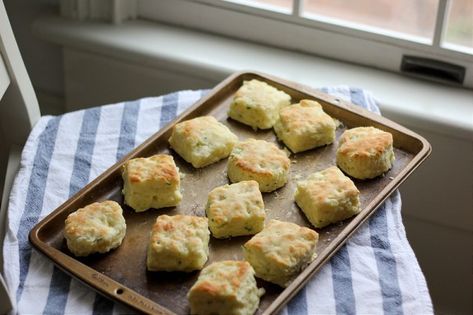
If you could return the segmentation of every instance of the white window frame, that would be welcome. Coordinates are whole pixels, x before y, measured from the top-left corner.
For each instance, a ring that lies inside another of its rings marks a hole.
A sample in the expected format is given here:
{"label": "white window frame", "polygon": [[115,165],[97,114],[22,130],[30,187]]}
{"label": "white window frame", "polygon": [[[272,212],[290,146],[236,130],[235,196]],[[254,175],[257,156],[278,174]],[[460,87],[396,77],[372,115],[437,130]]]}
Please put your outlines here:
{"label": "white window frame", "polygon": [[82,21],[87,20],[97,20],[110,22],[116,24],[123,22],[124,20],[136,18],[137,0],[60,0],[60,12],[61,16]]}
{"label": "white window frame", "polygon": [[[139,18],[181,26],[283,48],[382,69],[399,73],[402,59],[404,55],[424,57],[464,66],[466,71],[463,86],[469,88],[473,88],[473,49],[465,49],[460,46],[442,43],[447,18],[446,14],[450,0],[439,0],[439,5],[434,32],[433,41],[423,38],[321,16],[309,17],[302,15],[303,0],[294,0],[291,12],[280,8],[263,4],[243,5],[243,3],[250,4],[248,0],[230,0],[226,1],[216,0],[61,0],[61,8],[64,2],[74,2],[79,9],[82,2],[87,2],[86,10],[89,17],[97,16],[93,4],[108,2],[109,13],[105,19],[117,23],[130,18]],[[75,14],[64,14],[70,16]]]}
{"label": "white window frame", "polygon": [[473,88],[473,55],[454,45],[441,45],[446,17],[445,13],[449,0],[440,0],[438,14],[432,43],[423,39],[347,22],[343,23],[334,19],[325,18],[309,19],[300,16],[303,0],[294,0],[293,14],[283,14],[277,10],[268,10],[266,5],[247,6],[241,4],[241,0],[228,1],[212,0],[138,0],[137,17],[191,28],[266,44],[286,49],[294,50],[396,72],[399,72],[403,55],[411,55],[444,61],[465,67],[466,71],[463,87]]}

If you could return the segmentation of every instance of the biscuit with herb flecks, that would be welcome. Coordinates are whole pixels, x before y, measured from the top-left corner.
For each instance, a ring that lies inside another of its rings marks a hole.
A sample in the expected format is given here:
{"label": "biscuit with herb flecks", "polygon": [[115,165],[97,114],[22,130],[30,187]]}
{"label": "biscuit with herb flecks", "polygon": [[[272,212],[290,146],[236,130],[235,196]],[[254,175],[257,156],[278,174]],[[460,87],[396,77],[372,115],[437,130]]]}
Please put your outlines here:
{"label": "biscuit with herb flecks", "polygon": [[381,175],[389,170],[392,166],[395,159],[393,148],[393,137],[391,133],[383,131],[374,127],[357,127],[345,131],[340,138],[336,156],[337,165],[347,174],[358,179],[370,179]]}
{"label": "biscuit with herb flecks", "polygon": [[104,253],[121,245],[126,232],[126,224],[122,213],[122,209],[117,202],[108,200],[101,202],[96,202],[79,209],[68,216],[65,222],[64,234],[68,248],[75,256],[86,256],[95,253]]}
{"label": "biscuit with herb flecks", "polygon": [[360,212],[360,193],[351,179],[346,176],[335,166],[334,166],[319,172],[316,172],[308,176],[307,179],[297,182],[297,189],[295,195],[295,200],[313,226],[321,228],[348,218]]}
{"label": "biscuit with herb flecks", "polygon": [[250,126],[254,129],[268,129],[272,127],[278,118],[280,109],[291,104],[290,103],[291,97],[284,92],[279,90],[265,82],[254,79],[249,81],[244,81],[242,87],[236,92],[228,112],[229,117],[242,123]]}
{"label": "biscuit with herb flecks", "polygon": [[162,215],[157,218],[152,230],[147,253],[147,269],[151,271],[183,271],[188,272],[202,269],[208,259],[209,247],[208,249],[209,237],[208,222],[207,218],[194,216],[182,215],[176,215],[172,216]]}
{"label": "biscuit with herb flecks", "polygon": [[250,181],[242,181],[234,184],[221,186],[214,189],[209,193],[206,209],[206,213],[209,220],[209,228],[215,238],[226,238],[236,236],[257,234],[264,228],[265,212],[263,199],[257,182],[252,180]]}
{"label": "biscuit with herb flecks", "polygon": [[151,208],[159,208],[175,206],[179,204],[182,198],[180,191],[180,177],[178,169],[175,164],[172,156],[164,154],[160,154],[145,158],[137,158],[129,160],[124,164],[122,176],[124,183],[123,191],[125,204],[129,205],[137,212],[141,212]]}
{"label": "biscuit with herb flecks", "polygon": [[288,175],[290,167],[290,161],[286,152],[280,149],[275,144],[262,140],[248,139],[238,143],[234,147],[228,159],[227,174],[231,182],[235,183],[246,180],[255,180],[259,185],[260,192],[269,192],[277,189],[285,185],[288,179]]}
{"label": "biscuit with herb flecks", "polygon": [[259,305],[260,298],[264,293],[264,289],[258,289],[254,275],[254,270],[247,261],[220,261],[211,264],[202,270],[197,281],[191,288],[188,294],[190,306],[190,313],[194,315],[251,315],[255,313]]}
{"label": "biscuit with herb flecks", "polygon": [[259,233],[254,236],[247,242],[243,245],[245,259],[250,263],[256,272],[256,276],[265,280],[276,284],[280,286],[285,287],[316,257],[315,253],[316,245],[318,241],[318,233],[308,228],[300,226],[294,223],[275,220],[271,220],[265,228]]}
{"label": "biscuit with herb flecks", "polygon": [[204,167],[227,157],[230,153],[234,145],[238,141],[238,137],[232,133],[228,127],[218,121],[212,116],[202,116],[176,124],[173,129],[169,142],[172,148],[185,160],[190,163],[196,168]]}
{"label": "biscuit with herb flecks", "polygon": [[335,133],[336,125],[333,119],[327,114],[323,110],[321,106],[318,102],[310,100],[301,100],[300,103],[283,108],[280,112],[279,118],[274,127],[277,136],[293,153],[301,152],[332,143],[335,138]]}

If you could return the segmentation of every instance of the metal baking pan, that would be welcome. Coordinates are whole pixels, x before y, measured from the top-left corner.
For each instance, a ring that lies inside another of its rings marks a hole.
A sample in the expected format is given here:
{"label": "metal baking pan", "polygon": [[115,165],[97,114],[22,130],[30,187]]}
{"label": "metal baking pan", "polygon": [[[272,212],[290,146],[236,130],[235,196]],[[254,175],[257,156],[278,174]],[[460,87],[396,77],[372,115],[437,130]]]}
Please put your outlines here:
{"label": "metal baking pan", "polygon": [[[320,102],[327,113],[343,123],[337,130],[337,139],[345,129],[358,126],[374,126],[393,134],[396,158],[393,168],[384,176],[372,180],[354,181],[361,193],[362,211],[356,216],[341,223],[317,230],[320,234],[316,259],[300,273],[288,287],[284,289],[258,279],[258,285],[265,288],[266,293],[262,298],[257,314],[274,314],[284,306],[377,208],[430,154],[431,146],[424,138],[398,124],[344,101],[301,85],[260,73],[244,72],[232,75],[217,86],[206,96],[93,181],[36,225],[30,233],[30,241],[35,248],[63,270],[109,298],[119,301],[138,311],[159,314],[189,314],[189,309],[186,294],[198,276],[199,272],[185,273],[147,272],[146,267],[146,250],[149,239],[149,232],[157,216],[163,214],[190,214],[203,216],[208,192],[215,187],[228,183],[226,175],[226,159],[202,169],[195,169],[169,148],[168,141],[172,127],[178,122],[204,115],[212,115],[229,127],[241,140],[250,137],[278,143],[272,130],[255,132],[249,127],[227,118],[227,110],[234,94],[244,81],[254,78],[265,81],[291,95],[293,102],[303,99],[314,99]],[[185,174],[181,183],[184,198],[179,206],[137,213],[123,204],[121,167],[128,159],[149,156],[157,153],[172,154],[181,172]],[[63,235],[64,221],[68,214],[90,203],[107,199],[115,200],[123,206],[127,227],[127,233],[121,247],[106,254],[98,254],[83,258],[77,258],[68,251]],[[337,142],[330,145],[291,156],[290,180],[284,187],[272,193],[264,193],[264,200],[267,210],[267,220],[275,218],[310,227],[309,223],[294,202],[293,196],[297,179],[304,178],[310,173],[335,165],[335,151],[337,146]],[[218,240],[211,237],[209,262],[227,259],[242,259],[241,245],[250,237],[236,237],[229,240]]]}

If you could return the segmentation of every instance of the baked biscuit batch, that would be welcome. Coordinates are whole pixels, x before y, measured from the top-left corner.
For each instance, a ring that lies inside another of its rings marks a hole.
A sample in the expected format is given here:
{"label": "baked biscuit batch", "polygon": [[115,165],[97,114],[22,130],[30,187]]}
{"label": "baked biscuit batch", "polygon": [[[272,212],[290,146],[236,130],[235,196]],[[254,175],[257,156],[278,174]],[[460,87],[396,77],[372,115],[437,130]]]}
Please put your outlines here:
{"label": "baked biscuit batch", "polygon": [[[226,126],[211,116],[202,116],[178,123],[174,126],[169,142],[171,148],[195,168],[202,168],[228,157],[227,173],[230,183],[209,191],[204,217],[185,215],[158,215],[150,233],[146,264],[149,271],[174,271],[187,272],[202,270],[197,280],[188,293],[191,314],[226,314],[249,315],[254,314],[264,291],[256,286],[255,276],[285,288],[316,256],[316,247],[319,234],[312,229],[289,222],[270,220],[265,226],[266,214],[262,192],[269,193],[284,186],[288,182],[291,162],[287,150],[282,150],[274,143],[250,138],[241,140]],[[369,179],[381,175],[390,169],[394,160],[392,134],[373,127],[360,127],[346,130],[339,139],[336,154],[336,166],[314,172],[296,183],[295,201],[313,227],[318,229],[349,218],[361,211],[359,191],[350,177],[357,179]],[[303,100],[293,105],[289,95],[264,82],[253,80],[245,81],[234,97],[227,116],[256,130],[273,128],[278,139],[294,153],[302,152],[334,143],[336,139],[336,123],[315,100]],[[179,170],[170,154],[158,154],[147,158],[134,158],[125,163],[122,170],[124,203],[138,212],[154,209],[177,206],[182,200]],[[121,207],[115,200],[91,204],[70,214],[66,220],[64,233],[68,248],[75,256],[85,256],[95,253],[104,253],[120,246],[125,236],[126,226]],[[208,260],[210,234],[217,240],[248,235],[253,236],[241,247],[246,261],[217,261],[203,268]]]}

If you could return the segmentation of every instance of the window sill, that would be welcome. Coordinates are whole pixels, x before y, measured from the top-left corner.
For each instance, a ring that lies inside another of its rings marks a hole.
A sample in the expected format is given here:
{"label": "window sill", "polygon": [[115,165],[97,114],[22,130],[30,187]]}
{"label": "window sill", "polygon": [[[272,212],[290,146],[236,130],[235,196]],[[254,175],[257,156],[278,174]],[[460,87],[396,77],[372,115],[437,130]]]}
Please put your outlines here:
{"label": "window sill", "polygon": [[384,71],[266,46],[171,26],[141,20],[129,21],[119,25],[91,22],[78,22],[56,17],[42,17],[34,23],[33,30],[39,37],[64,46],[96,53],[135,63],[161,67],[173,71],[218,81],[232,72],[249,69],[265,72],[307,85],[317,87],[343,84],[358,87],[372,91],[377,99],[384,114],[400,123],[465,139],[472,139],[473,131],[473,91],[466,89],[438,84],[407,77]]}

